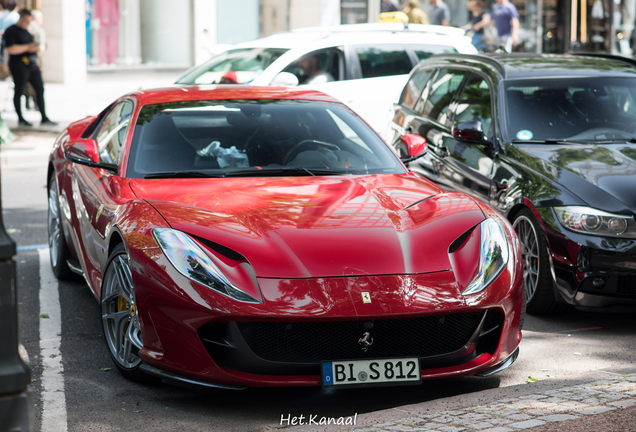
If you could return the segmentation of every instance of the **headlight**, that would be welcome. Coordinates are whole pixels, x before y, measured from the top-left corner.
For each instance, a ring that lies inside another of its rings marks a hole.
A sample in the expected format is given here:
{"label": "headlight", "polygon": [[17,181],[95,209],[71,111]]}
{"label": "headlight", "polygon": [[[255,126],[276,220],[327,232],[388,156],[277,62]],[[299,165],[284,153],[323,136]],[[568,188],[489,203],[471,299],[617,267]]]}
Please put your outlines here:
{"label": "headlight", "polygon": [[480,251],[478,272],[475,277],[462,293],[464,295],[469,295],[481,292],[493,282],[496,277],[500,274],[507,264],[509,256],[509,251],[505,233],[503,227],[494,219],[490,218],[483,221],[480,225]]}
{"label": "headlight", "polygon": [[180,231],[166,228],[154,228],[153,234],[157,242],[168,259],[175,268],[186,277],[222,294],[242,302],[260,303],[260,301],[247,294],[232,284],[198,245],[186,234]]}
{"label": "headlight", "polygon": [[636,238],[636,222],[633,216],[607,213],[603,211],[587,207],[579,206],[570,206],[568,207],[553,207],[554,211],[560,223],[568,230],[579,233],[597,236],[607,237]]}

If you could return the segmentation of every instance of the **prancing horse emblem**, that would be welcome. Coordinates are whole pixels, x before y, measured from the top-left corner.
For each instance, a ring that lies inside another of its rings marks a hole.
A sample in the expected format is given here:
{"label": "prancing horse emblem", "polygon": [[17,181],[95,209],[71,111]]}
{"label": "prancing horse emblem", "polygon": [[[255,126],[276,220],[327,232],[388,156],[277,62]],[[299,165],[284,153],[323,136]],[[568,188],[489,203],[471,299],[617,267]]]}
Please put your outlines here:
{"label": "prancing horse emblem", "polygon": [[363,303],[367,304],[371,303],[371,299],[370,294],[369,292],[363,292],[361,293],[362,297]]}
{"label": "prancing horse emblem", "polygon": [[369,332],[363,332],[363,337],[358,340],[358,342],[361,346],[362,351],[365,352],[367,351],[369,347],[373,344],[373,339],[370,334]]}

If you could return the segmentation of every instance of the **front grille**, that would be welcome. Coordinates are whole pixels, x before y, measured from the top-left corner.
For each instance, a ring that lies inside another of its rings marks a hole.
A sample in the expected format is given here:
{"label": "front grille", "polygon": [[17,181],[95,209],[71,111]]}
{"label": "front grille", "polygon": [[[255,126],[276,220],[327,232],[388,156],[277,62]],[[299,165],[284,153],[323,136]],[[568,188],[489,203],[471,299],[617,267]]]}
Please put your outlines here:
{"label": "front grille", "polygon": [[[260,358],[272,362],[305,363],[317,363],[323,360],[355,359],[410,356],[427,357],[447,354],[457,351],[467,344],[476,330],[483,316],[484,311],[412,318],[362,321],[307,322],[237,322],[238,327],[249,348]],[[361,346],[358,342],[367,330],[374,341],[366,352],[362,351]]]}

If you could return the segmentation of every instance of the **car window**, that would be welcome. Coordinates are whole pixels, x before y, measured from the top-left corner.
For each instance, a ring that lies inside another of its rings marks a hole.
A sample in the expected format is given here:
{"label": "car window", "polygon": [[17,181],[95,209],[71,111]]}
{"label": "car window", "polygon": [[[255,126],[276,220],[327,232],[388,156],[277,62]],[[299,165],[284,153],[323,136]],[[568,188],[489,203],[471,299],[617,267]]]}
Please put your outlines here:
{"label": "car window", "polygon": [[413,108],[416,102],[420,96],[426,83],[433,73],[434,69],[428,69],[426,70],[419,70],[412,75],[405,86],[400,99],[400,103],[411,108]]}
{"label": "car window", "polygon": [[231,71],[235,72],[237,81],[241,84],[250,82],[272,63],[288,50],[284,49],[270,48],[248,48],[231,50],[214,57],[209,61],[196,68],[178,80],[176,84],[217,84],[225,74]]}
{"label": "car window", "polygon": [[592,78],[577,78],[518,80],[506,82],[505,87],[506,114],[505,129],[505,139],[510,141],[545,140],[568,140],[580,142],[594,141],[625,140],[633,138],[636,134],[636,80],[632,78],[596,77]]}
{"label": "car window", "polygon": [[492,138],[492,113],[490,87],[486,79],[476,74],[471,74],[467,81],[455,111],[454,123],[471,120],[480,120],[482,123],[482,129],[486,137]]}
{"label": "car window", "polygon": [[423,114],[430,118],[438,121],[443,124],[448,124],[450,119],[448,117],[450,105],[455,98],[463,80],[467,72],[458,70],[451,70],[441,69],[431,86],[428,96],[423,108]]}
{"label": "car window", "polygon": [[315,51],[305,55],[285,68],[282,72],[288,72],[293,74],[298,78],[299,84],[318,84],[326,82],[337,81],[341,79],[340,67],[341,51],[335,48],[330,49]]}
{"label": "car window", "polygon": [[100,161],[105,163],[114,164],[118,163],[121,153],[132,112],[133,106],[132,102],[125,101],[116,105],[104,119],[95,138],[99,149]]}
{"label": "car window", "polygon": [[190,101],[167,103],[142,107],[133,133],[127,175],[136,179],[166,173],[173,176],[195,171],[200,175],[221,176],[280,176],[292,171],[296,175],[322,175],[326,173],[345,174],[372,174],[404,172],[404,168],[391,150],[365,122],[342,104],[326,102],[275,100],[258,101]]}
{"label": "car window", "polygon": [[413,50],[419,61],[427,59],[431,56],[436,54],[449,53],[455,53],[459,52],[452,46],[438,45],[413,45],[409,47]]}
{"label": "car window", "polygon": [[359,46],[354,48],[359,61],[363,78],[368,78],[397,75],[408,74],[411,70],[413,66],[407,53],[403,47],[398,45],[376,46]]}

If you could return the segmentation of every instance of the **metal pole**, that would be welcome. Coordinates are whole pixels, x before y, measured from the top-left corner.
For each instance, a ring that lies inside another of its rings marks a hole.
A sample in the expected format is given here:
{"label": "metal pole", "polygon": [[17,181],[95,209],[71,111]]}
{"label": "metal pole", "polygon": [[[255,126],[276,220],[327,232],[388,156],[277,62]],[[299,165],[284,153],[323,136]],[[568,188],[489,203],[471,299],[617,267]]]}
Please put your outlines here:
{"label": "metal pole", "polygon": [[13,259],[16,253],[16,246],[5,230],[2,215],[2,202],[0,196],[0,432],[25,432],[33,430],[34,420],[34,413],[32,397],[27,387],[30,381],[30,370],[20,357],[18,349],[18,331],[16,277],[15,261]]}

